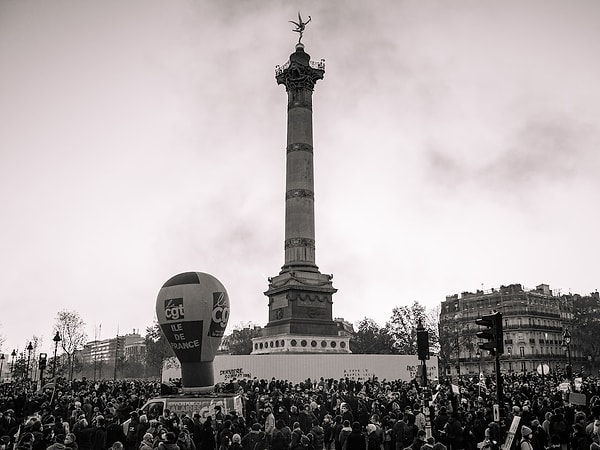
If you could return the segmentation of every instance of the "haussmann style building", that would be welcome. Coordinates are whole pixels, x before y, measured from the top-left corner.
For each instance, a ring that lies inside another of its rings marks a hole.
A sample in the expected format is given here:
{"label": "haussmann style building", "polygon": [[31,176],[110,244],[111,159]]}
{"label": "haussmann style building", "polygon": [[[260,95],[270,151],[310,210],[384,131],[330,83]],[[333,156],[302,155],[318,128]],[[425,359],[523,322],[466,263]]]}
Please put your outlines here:
{"label": "haussmann style building", "polygon": [[563,337],[564,332],[570,328],[573,320],[573,300],[571,295],[555,295],[547,284],[542,284],[530,290],[524,288],[518,283],[485,291],[481,290],[448,296],[441,306],[439,326],[445,374],[451,376],[483,373],[494,374],[494,359],[486,350],[480,350],[478,345],[482,341],[475,335],[484,328],[474,323],[483,316],[497,312],[502,313],[504,354],[500,357],[501,371],[505,373],[539,371],[551,371],[558,368],[564,369],[567,362],[567,349]]}

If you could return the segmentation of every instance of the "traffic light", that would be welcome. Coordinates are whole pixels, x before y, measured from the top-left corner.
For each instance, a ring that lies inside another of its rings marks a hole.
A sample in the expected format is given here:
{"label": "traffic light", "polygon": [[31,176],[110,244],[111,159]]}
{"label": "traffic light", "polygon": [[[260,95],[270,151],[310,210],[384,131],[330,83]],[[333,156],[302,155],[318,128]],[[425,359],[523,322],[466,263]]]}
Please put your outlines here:
{"label": "traffic light", "polygon": [[417,345],[418,359],[422,361],[425,360],[429,360],[429,339],[428,332],[422,325],[420,320],[417,329]]}
{"label": "traffic light", "polygon": [[38,366],[40,370],[44,370],[46,368],[47,362],[47,354],[45,353],[40,353],[39,355],[39,359]]}
{"label": "traffic light", "polygon": [[502,314],[496,312],[490,315],[482,316],[482,318],[475,321],[477,325],[488,327],[486,330],[478,332],[476,337],[489,341],[478,345],[480,349],[489,351],[492,356],[504,354],[503,339]]}

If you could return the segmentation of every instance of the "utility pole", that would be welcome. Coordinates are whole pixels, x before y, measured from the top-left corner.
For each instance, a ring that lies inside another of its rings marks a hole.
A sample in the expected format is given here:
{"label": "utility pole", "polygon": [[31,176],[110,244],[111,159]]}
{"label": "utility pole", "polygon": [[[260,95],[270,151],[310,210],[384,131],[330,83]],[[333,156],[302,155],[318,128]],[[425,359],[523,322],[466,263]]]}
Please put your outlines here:
{"label": "utility pole", "polygon": [[117,376],[117,366],[118,360],[119,340],[119,336],[117,331],[117,335],[115,341],[115,348],[114,365],[114,369],[113,380],[116,380]]}

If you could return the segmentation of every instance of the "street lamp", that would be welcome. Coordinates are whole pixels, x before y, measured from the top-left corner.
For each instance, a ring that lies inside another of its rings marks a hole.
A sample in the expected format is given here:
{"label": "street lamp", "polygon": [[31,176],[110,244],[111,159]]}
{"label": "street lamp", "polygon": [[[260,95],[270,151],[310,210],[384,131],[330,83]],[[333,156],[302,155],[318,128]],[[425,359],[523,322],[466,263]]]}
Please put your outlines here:
{"label": "street lamp", "polygon": [[[548,352],[548,332],[544,333],[545,337],[545,342],[547,353],[548,368],[548,372],[550,372],[550,352]],[[544,363],[543,360],[543,355],[542,357],[542,368]]]}
{"label": "street lamp", "polygon": [[5,359],[5,355],[3,354],[4,353],[0,354],[0,383],[2,382],[2,378],[3,364]]}
{"label": "street lamp", "polygon": [[570,380],[572,377],[571,354],[570,350],[571,336],[571,335],[569,331],[566,327],[563,333],[563,338],[564,346],[566,347],[568,358],[568,364],[566,368],[567,376]]}
{"label": "street lamp", "polygon": [[508,370],[511,375],[512,373],[512,359],[511,361],[512,354],[511,347],[508,347],[507,351],[508,355],[509,362],[508,363]]}
{"label": "street lamp", "polygon": [[56,374],[56,368],[57,348],[58,344],[61,340],[60,334],[57,330],[56,333],[53,339],[55,346],[54,352],[53,367],[52,377],[55,378]]}
{"label": "street lamp", "polygon": [[480,375],[481,373],[481,353],[479,349],[477,349],[476,356],[478,360],[478,371]]}
{"label": "street lamp", "polygon": [[455,322],[456,332],[456,343],[457,363],[456,367],[457,373],[457,379],[458,379],[457,383],[460,382],[460,374],[461,376],[460,367],[460,352],[459,331],[459,323],[458,321],[460,318],[459,314],[455,314],[454,318]]}
{"label": "street lamp", "polygon": [[11,380],[14,376],[14,368],[15,358],[17,354],[16,350],[14,348],[13,351],[11,353],[12,360],[11,363]]}
{"label": "street lamp", "polygon": [[26,348],[28,352],[28,357],[27,361],[25,377],[27,381],[29,378],[29,367],[31,355],[33,348],[31,340]]}

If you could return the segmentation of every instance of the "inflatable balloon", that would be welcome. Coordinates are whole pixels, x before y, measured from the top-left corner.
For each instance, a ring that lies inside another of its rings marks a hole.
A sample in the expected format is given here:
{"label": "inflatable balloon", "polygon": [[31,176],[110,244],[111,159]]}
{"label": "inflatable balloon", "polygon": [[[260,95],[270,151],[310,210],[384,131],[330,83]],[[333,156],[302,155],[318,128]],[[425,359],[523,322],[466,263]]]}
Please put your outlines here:
{"label": "inflatable balloon", "polygon": [[162,331],[173,350],[181,365],[182,386],[184,392],[204,392],[212,390],[214,383],[213,362],[215,353],[225,332],[229,316],[229,298],[224,286],[214,276],[200,272],[188,272],[174,276],[165,283],[159,292],[156,303],[157,318]]}

